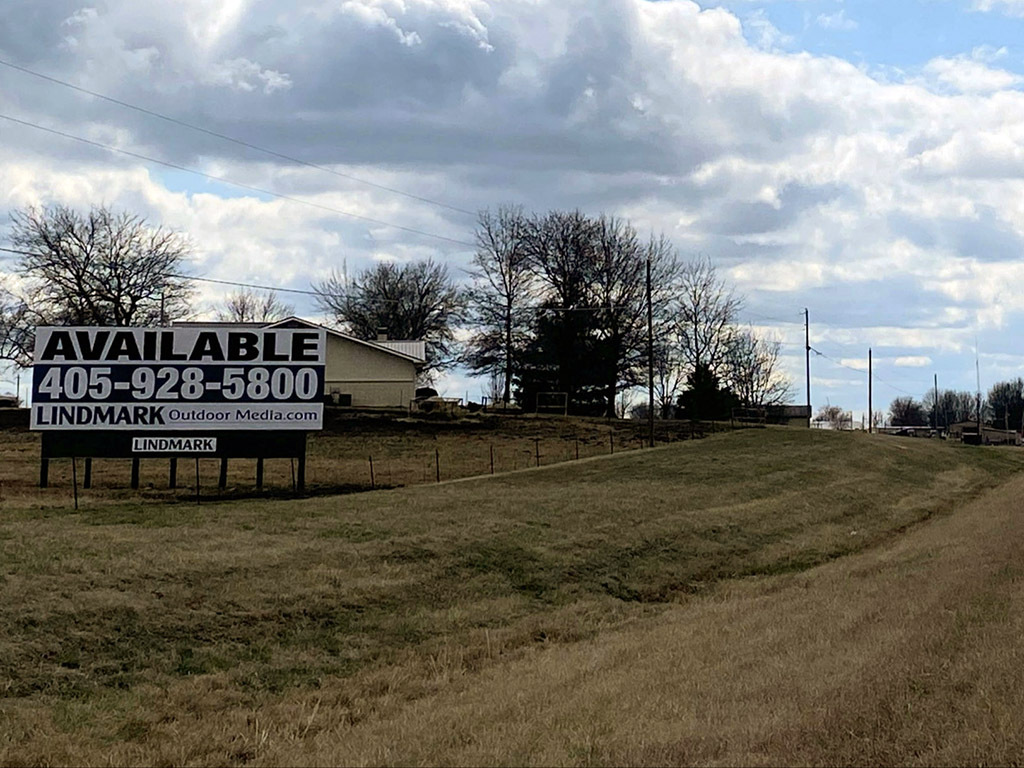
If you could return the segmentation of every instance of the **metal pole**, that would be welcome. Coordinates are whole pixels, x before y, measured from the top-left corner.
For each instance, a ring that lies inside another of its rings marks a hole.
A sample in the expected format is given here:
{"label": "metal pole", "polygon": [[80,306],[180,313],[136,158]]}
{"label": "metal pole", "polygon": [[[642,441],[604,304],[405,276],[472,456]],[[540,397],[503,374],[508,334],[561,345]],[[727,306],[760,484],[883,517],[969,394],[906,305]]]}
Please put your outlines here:
{"label": "metal pole", "polygon": [[436,482],[440,483],[440,477],[439,454],[439,449],[435,448],[435,464],[436,478]]}
{"label": "metal pole", "polygon": [[371,489],[375,489],[375,478],[373,462],[372,455],[369,455],[369,462],[371,485]]}
{"label": "metal pole", "polygon": [[72,472],[73,478],[74,500],[74,507],[76,511],[79,509],[77,476],[77,459],[72,456]]}
{"label": "metal pole", "polygon": [[934,376],[934,405],[933,409],[934,413],[934,424],[937,431],[940,431],[938,405],[939,400],[937,382],[937,372]]}
{"label": "metal pole", "polygon": [[200,490],[199,456],[195,457],[195,468],[196,490],[196,499],[197,505],[201,503]]}
{"label": "metal pole", "polygon": [[649,400],[648,405],[649,443],[650,447],[654,447],[655,441],[654,402],[654,387],[653,336],[652,280],[651,275],[651,259],[650,252],[648,252],[646,262],[646,287],[647,309],[647,342],[648,364],[648,388]]}
{"label": "metal pole", "polygon": [[83,488],[88,489],[92,488],[92,458],[85,458],[85,467]]}
{"label": "metal pole", "polygon": [[868,364],[869,362],[868,379],[868,411],[869,415],[868,426],[869,435],[873,430],[873,414],[872,391],[872,351],[869,347]]}
{"label": "metal pole", "polygon": [[809,342],[809,311],[806,307],[804,311],[805,319],[805,348],[806,380],[806,403],[808,411],[808,429],[810,426],[810,421],[812,416],[811,409],[811,383],[810,356],[811,348]]}

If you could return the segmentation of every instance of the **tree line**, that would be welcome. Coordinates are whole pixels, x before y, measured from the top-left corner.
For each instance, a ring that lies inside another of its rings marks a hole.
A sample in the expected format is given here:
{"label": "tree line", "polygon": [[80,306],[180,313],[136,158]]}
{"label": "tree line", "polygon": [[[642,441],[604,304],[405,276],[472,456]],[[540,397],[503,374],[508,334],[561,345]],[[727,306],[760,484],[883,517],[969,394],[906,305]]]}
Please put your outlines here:
{"label": "tree line", "polygon": [[[566,210],[535,214],[510,206],[480,213],[475,233],[476,249],[468,274],[458,281],[446,265],[428,259],[414,262],[380,261],[353,275],[338,270],[311,286],[318,309],[345,332],[370,341],[385,332],[389,338],[425,340],[427,352],[426,376],[458,364],[493,381],[493,398],[532,410],[546,394],[559,393],[571,414],[614,415],[617,394],[647,383],[648,360],[653,361],[658,416],[727,417],[731,408],[780,404],[790,399],[790,383],[780,370],[780,343],[739,324],[742,300],[706,257],[682,260],[665,237],[644,237],[625,219]],[[187,237],[129,214],[98,207],[84,213],[64,206],[16,211],[13,215],[8,239],[19,254],[14,279],[0,286],[0,357],[26,364],[31,360],[33,329],[39,325],[157,325],[198,315],[187,267],[194,248]],[[218,320],[270,323],[295,311],[274,293],[243,289],[228,295],[216,309]]]}
{"label": "tree line", "polygon": [[[872,418],[872,426],[917,427],[928,427],[945,430],[954,424],[965,422],[975,423],[980,420],[986,425],[1001,429],[1024,431],[1024,379],[1019,378],[996,383],[989,389],[987,396],[979,397],[978,393],[952,390],[930,390],[919,400],[911,396],[900,396],[891,401],[887,414],[877,410]],[[814,420],[838,429],[851,429],[853,425],[850,413],[837,406],[827,405],[818,410]]]}

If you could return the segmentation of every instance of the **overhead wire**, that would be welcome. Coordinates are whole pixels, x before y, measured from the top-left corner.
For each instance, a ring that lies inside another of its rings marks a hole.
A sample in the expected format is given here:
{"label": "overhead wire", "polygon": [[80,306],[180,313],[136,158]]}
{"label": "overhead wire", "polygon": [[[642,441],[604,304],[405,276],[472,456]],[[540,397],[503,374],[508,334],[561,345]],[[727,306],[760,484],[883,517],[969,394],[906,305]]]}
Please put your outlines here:
{"label": "overhead wire", "polygon": [[167,122],[182,127],[284,160],[324,172],[371,187],[470,216],[477,216],[476,212],[461,208],[433,199],[374,182],[315,163],[311,162],[222,133],[143,107],[91,90],[43,73],[0,59],[0,65],[108,102]]}
{"label": "overhead wire", "polygon": [[[820,351],[811,346],[811,351],[817,355],[826,359],[836,365],[846,369],[866,376],[868,371],[850,366],[843,363]],[[881,377],[872,371],[871,374],[872,379],[888,387],[893,390],[912,397],[916,397],[917,395],[892,383]]]}
{"label": "overhead wire", "polygon": [[[180,273],[166,273],[165,277],[184,280],[202,282],[258,290],[304,295],[315,297],[323,297],[325,293],[314,290],[302,289],[205,277]],[[554,307],[535,306],[523,308],[539,312],[594,312],[606,310],[610,308],[603,306],[589,307]],[[23,256],[40,257],[41,254],[0,246],[0,258],[10,259],[16,256]],[[378,298],[374,300],[379,303],[399,303],[399,299]]]}
{"label": "overhead wire", "polygon": [[475,243],[392,223],[285,194],[230,179],[226,177],[208,173],[192,168],[113,146],[4,114],[0,114],[1,119],[109,151],[195,175],[214,181],[231,185],[240,188],[362,221],[454,244],[476,248]]}

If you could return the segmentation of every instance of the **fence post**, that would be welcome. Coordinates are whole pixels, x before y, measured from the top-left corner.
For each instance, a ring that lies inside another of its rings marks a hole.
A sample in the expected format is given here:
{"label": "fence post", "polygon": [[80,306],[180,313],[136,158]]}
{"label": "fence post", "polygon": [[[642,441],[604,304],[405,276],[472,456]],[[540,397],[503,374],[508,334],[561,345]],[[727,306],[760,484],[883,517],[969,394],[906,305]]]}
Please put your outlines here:
{"label": "fence post", "polygon": [[436,482],[440,483],[440,476],[439,453],[439,449],[435,448],[435,462],[436,478]]}
{"label": "fence post", "polygon": [[369,455],[369,464],[371,484],[371,489],[375,489],[375,482],[374,467],[373,462],[372,455]]}
{"label": "fence post", "polygon": [[490,474],[493,475],[494,473],[494,448],[492,443],[490,446]]}

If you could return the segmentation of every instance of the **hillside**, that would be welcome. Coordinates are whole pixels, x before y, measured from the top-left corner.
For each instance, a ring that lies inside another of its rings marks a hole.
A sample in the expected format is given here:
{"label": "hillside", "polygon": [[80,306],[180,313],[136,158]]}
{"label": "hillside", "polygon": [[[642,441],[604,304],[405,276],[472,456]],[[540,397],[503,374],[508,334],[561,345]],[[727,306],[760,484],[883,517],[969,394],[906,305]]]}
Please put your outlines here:
{"label": "hillside", "polygon": [[[940,514],[948,527],[961,518],[945,514],[1010,479],[1024,464],[1024,453],[911,440],[781,429],[720,435],[661,448],[464,482],[297,501],[239,501],[205,505],[120,503],[80,512],[0,501],[0,622],[9,629],[0,639],[0,684],[3,688],[0,762],[231,763],[253,762],[588,762],[713,760],[730,753],[720,747],[672,752],[652,733],[634,742],[608,719],[621,705],[659,696],[659,676],[719,642],[678,613],[737,617],[737,606],[779,601],[776,621],[734,634],[730,623],[717,624],[721,643],[738,642],[743,654],[721,660],[753,671],[767,663],[750,631],[774,648],[789,620],[806,623],[819,655],[827,656],[832,614],[770,596],[798,579],[809,588],[836,570],[807,570],[850,553],[872,558],[903,540],[898,534],[934,530],[919,523]],[[555,699],[533,700],[529,685],[557,679],[567,703],[575,687],[593,679],[599,717],[577,719]],[[619,659],[657,656],[634,688],[627,677],[568,672],[597,652]],[[531,714],[545,702],[561,714],[539,723]],[[676,650],[663,658],[654,653],[661,631]],[[503,701],[470,703],[496,685]],[[671,706],[684,717],[692,691]],[[508,687],[525,684],[521,708]],[[877,589],[900,590],[887,574]],[[898,643],[899,632],[886,625],[878,630]],[[876,566],[868,565],[861,580],[870,586]],[[844,558],[828,568],[851,567],[858,558]]]}

